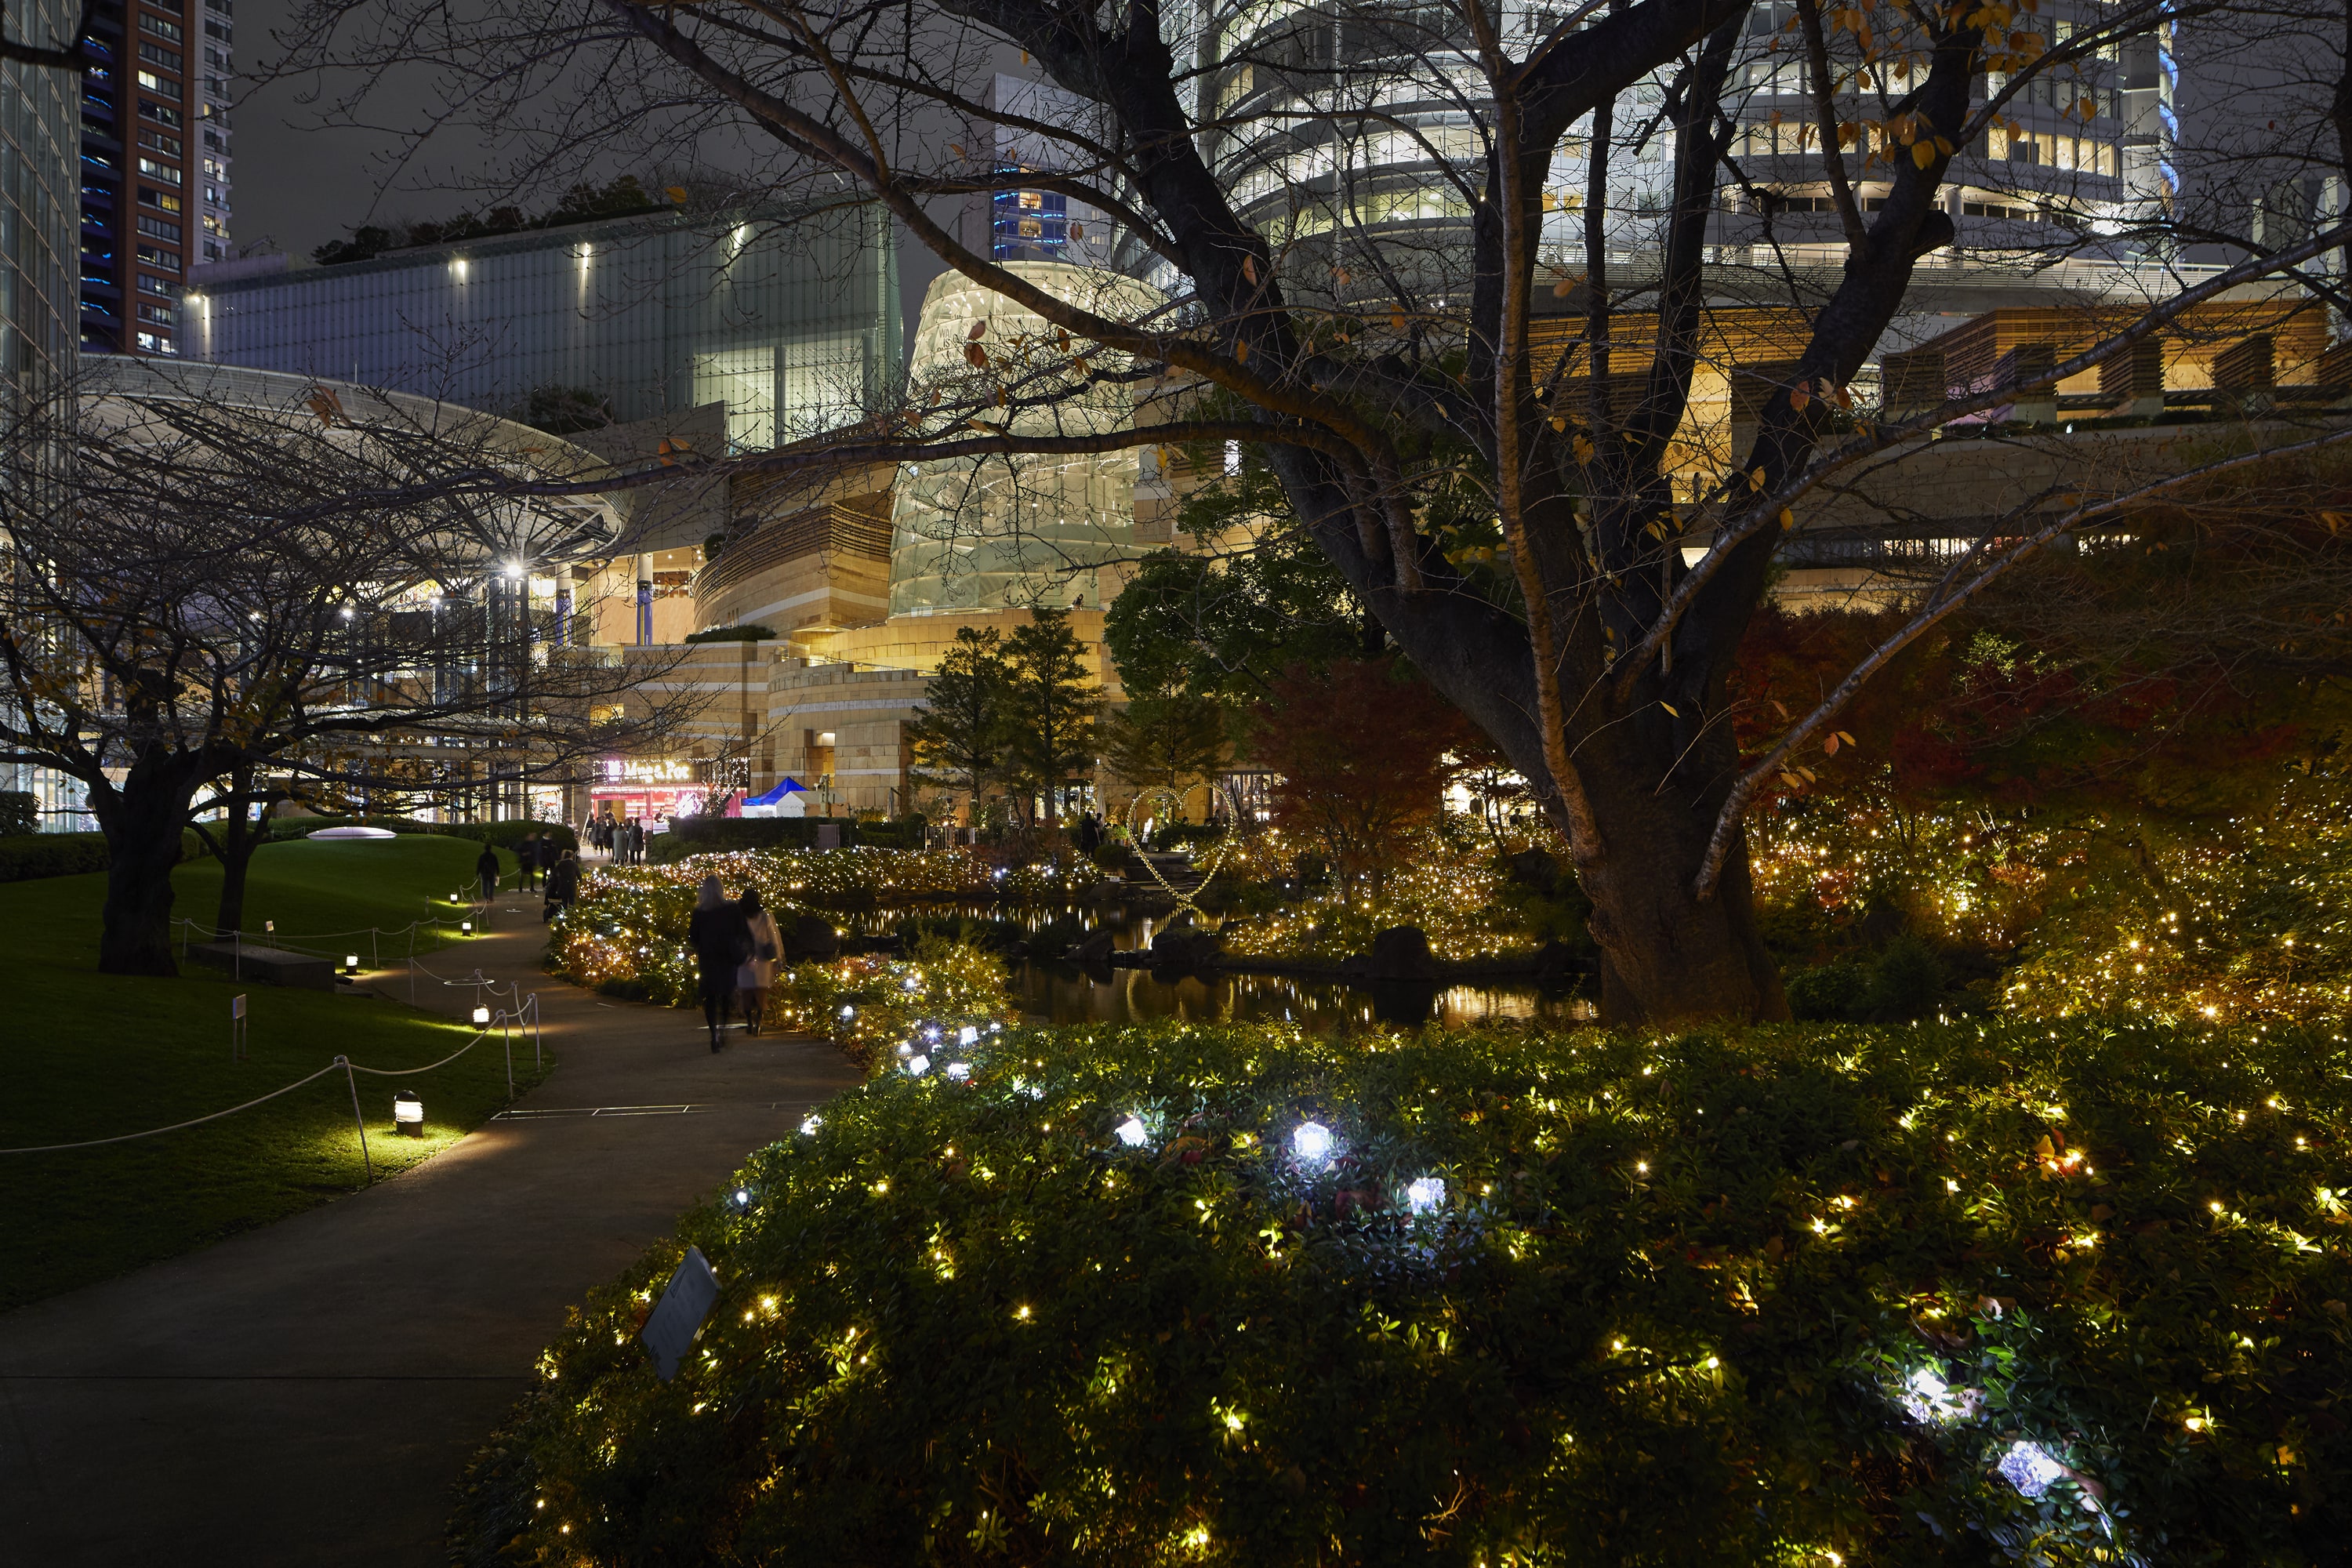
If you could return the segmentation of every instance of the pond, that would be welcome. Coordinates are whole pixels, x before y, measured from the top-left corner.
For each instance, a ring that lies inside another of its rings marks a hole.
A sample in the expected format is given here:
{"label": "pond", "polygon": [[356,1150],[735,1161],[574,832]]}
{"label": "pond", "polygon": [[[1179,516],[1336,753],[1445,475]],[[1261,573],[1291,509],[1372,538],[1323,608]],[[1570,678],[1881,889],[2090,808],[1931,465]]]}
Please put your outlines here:
{"label": "pond", "polygon": [[[1380,982],[1354,984],[1328,977],[1232,973],[1162,977],[1149,970],[1082,966],[1071,963],[1015,958],[1009,961],[1013,991],[1028,1021],[1066,1025],[1173,1020],[1201,1023],[1269,1021],[1295,1023],[1312,1034],[1334,1034],[1372,1026],[1465,1025],[1492,1019],[1520,1019],[1565,1024],[1591,1017],[1590,1003],[1570,983],[1540,984],[1533,976],[1459,983]],[[1032,931],[1062,918],[1111,930],[1115,950],[1147,949],[1162,917],[1120,906],[1060,905],[1022,907],[932,905],[917,911],[927,918],[1014,921]],[[882,910],[857,922],[874,933],[890,930],[907,910]],[[1220,922],[1213,916],[1202,923],[1212,930]]]}

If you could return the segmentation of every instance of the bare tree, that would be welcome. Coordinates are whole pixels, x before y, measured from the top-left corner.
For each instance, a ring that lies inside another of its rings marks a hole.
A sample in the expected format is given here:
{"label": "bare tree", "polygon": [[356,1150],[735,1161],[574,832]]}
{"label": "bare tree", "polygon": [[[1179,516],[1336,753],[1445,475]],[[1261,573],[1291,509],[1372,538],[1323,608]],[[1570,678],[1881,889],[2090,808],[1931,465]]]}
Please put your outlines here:
{"label": "bare tree", "polygon": [[[2126,85],[2188,26],[2227,21],[2273,36],[2325,21],[2221,0],[2115,0],[2044,26],[2033,0],[1751,6],[1747,0],[1632,0],[1545,10],[1496,0],[1276,6],[1036,4],[966,0],[893,6],[735,0],[687,7],[591,0],[454,13],[428,4],[311,0],[293,37],[293,68],[437,65],[450,87],[440,125],[490,131],[521,152],[501,178],[545,177],[575,158],[732,135],[764,184],[881,202],[919,245],[1045,326],[1013,340],[975,338],[964,382],[920,388],[897,417],[757,462],[1098,451],[1128,442],[1252,441],[1279,481],[1290,513],[1427,678],[1494,738],[1568,838],[1604,959],[1604,1011],[1619,1020],[1784,1014],[1779,978],[1751,919],[1743,818],[1870,676],[1931,626],[2038,554],[2183,480],[2178,465],[2095,464],[1981,516],[1895,634],[1745,768],[1728,722],[1727,677],[1798,509],[1851,478],[1933,450],[1955,422],[1990,425],[2262,284],[2288,309],[2315,310],[2336,286],[2322,263],[2352,232],[2316,210],[2288,230],[2225,222],[2227,202],[2198,211],[2075,132],[2135,103]],[[1875,400],[1857,384],[1965,225],[2015,273],[2100,267],[2107,278],[2065,351]],[[1066,256],[1152,280],[1154,303],[1115,311],[1006,264],[947,216],[953,203],[1019,188],[1081,203],[1118,230],[1108,249],[1073,241]],[[1020,416],[1108,378],[1177,402],[1177,417],[1132,431],[1050,433]],[[2340,439],[2340,422],[2248,424],[2190,467],[2209,480]],[[1469,485],[1489,503],[1498,564],[1472,562],[1426,525],[1431,494]],[[1058,91],[1053,112],[974,90],[1012,48]],[[1771,320],[1780,348],[1762,365],[1725,346],[1727,314]],[[2336,86],[2284,111],[2325,121],[2346,98],[2340,37],[2315,71]],[[1695,383],[1733,378],[1729,431],[1696,429]],[[2339,138],[2277,138],[2339,183],[2351,172]],[[2015,202],[1979,199],[2021,169],[2049,173]],[[1054,159],[1003,156],[1007,142],[1050,147]],[[2200,269],[2177,262],[2189,245],[2221,257]]]}
{"label": "bare tree", "polygon": [[103,56],[90,45],[89,26],[96,6],[96,0],[83,0],[72,13],[74,22],[71,37],[58,36],[44,39],[19,35],[19,29],[11,24],[6,6],[0,4],[0,60],[42,68],[68,69],[79,73],[104,64]]}
{"label": "bare tree", "polygon": [[241,874],[256,798],[273,789],[438,797],[572,774],[592,752],[654,744],[686,717],[678,701],[622,718],[622,699],[661,670],[610,663],[530,618],[526,573],[619,542],[620,520],[602,504],[466,499],[464,489],[532,477],[566,478],[562,444],[462,409],[236,373],[169,371],[141,362],[99,362],[79,383],[16,409],[0,448],[0,758],[55,770],[82,784],[110,850],[99,967],[107,973],[171,973],[172,880],[184,829],[198,813],[225,806],[231,876]]}

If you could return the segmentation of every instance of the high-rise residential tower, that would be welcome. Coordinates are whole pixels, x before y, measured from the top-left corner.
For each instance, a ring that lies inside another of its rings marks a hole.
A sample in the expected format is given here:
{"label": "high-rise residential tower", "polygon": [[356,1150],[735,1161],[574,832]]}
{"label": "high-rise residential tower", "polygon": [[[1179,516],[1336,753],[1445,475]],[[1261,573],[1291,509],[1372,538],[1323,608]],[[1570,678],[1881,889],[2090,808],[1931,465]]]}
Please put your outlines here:
{"label": "high-rise residential tower", "polygon": [[104,63],[88,72],[81,90],[81,342],[94,351],[176,355],[184,348],[177,298],[194,264],[229,255],[228,118],[233,0],[101,0],[89,11],[88,37]]}

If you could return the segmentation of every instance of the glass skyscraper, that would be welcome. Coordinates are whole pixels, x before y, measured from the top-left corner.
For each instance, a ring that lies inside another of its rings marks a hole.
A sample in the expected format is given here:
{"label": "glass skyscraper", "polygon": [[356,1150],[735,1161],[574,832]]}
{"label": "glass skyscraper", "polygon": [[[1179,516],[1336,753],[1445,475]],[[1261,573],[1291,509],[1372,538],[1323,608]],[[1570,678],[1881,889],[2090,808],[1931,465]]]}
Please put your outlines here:
{"label": "glass skyscraper", "polygon": [[[76,104],[83,87],[79,72],[0,62],[0,380],[14,393],[71,372],[76,360],[74,333],[78,143]],[[80,11],[73,0],[35,0],[8,9],[7,23],[12,35],[27,42],[61,47],[71,44]]]}
{"label": "glass skyscraper", "polygon": [[662,213],[405,248],[331,266],[285,266],[209,280],[184,299],[186,350],[193,357],[394,389],[504,414],[542,388],[587,392],[625,422],[724,401],[730,447],[752,451],[852,422],[895,394],[901,359],[900,303],[889,220],[878,207],[856,205],[820,215],[748,212],[734,220]]}

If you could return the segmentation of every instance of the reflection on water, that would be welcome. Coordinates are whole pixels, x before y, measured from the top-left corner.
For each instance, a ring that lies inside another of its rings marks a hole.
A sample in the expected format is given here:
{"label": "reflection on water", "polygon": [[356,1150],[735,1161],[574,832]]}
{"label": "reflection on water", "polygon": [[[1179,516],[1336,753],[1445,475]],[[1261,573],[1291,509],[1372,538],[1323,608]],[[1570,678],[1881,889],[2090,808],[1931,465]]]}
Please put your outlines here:
{"label": "reflection on water", "polygon": [[[1014,991],[1029,1018],[1062,1025],[1172,1020],[1201,1023],[1288,1021],[1318,1035],[1371,1026],[1465,1025],[1491,1019],[1524,1019],[1564,1024],[1591,1018],[1591,1005],[1566,986],[1543,987],[1530,979],[1447,984],[1387,981],[1356,987],[1335,980],[1255,974],[1189,975],[1164,979],[1150,971],[1016,959],[1009,963]],[[866,934],[887,933],[909,913],[932,921],[1007,921],[1034,931],[1063,919],[1111,931],[1117,951],[1148,950],[1162,917],[1136,912],[1123,906],[1061,905],[1011,906],[940,904],[871,911],[842,921]],[[1201,923],[1212,930],[1220,922],[1213,916]]]}

